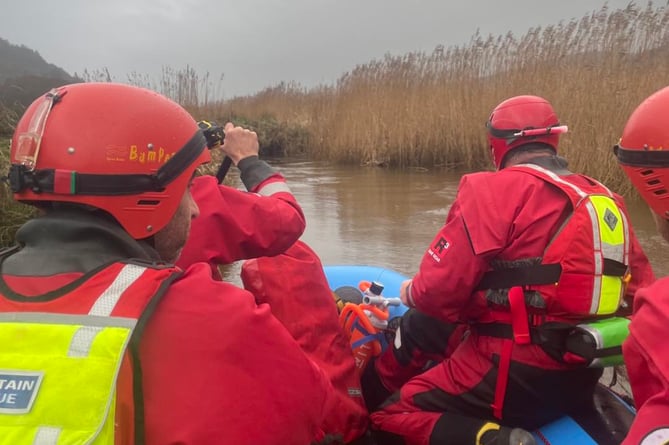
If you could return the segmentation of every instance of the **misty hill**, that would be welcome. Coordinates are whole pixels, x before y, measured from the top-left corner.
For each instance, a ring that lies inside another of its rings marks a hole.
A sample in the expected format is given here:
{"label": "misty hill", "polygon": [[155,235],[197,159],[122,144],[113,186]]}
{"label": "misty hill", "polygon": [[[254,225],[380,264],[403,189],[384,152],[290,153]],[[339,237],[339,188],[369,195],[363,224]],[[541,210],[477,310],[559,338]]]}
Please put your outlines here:
{"label": "misty hill", "polygon": [[56,86],[77,81],[78,80],[61,68],[53,64],[46,62],[38,52],[23,45],[15,45],[4,39],[0,38],[0,104],[13,108],[26,106],[41,94]]}

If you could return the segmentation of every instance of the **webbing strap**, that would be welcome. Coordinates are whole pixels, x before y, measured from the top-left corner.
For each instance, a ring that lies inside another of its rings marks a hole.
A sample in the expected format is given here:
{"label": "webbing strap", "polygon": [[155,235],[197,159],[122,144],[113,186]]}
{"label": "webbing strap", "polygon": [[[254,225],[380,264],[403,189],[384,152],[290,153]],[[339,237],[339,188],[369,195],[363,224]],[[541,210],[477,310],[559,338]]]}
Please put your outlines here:
{"label": "webbing strap", "polygon": [[513,333],[514,337],[514,342],[522,345],[526,345],[531,343],[530,331],[529,326],[527,308],[525,304],[523,289],[518,286],[510,289],[509,294],[509,300]]}
{"label": "webbing strap", "polygon": [[531,266],[494,270],[486,272],[477,287],[477,290],[494,289],[507,289],[516,286],[525,286],[546,284],[550,284],[558,282],[562,269],[561,265],[559,264],[539,264]]}
{"label": "webbing strap", "polygon": [[491,407],[496,418],[501,419],[502,415],[509,374],[512,351],[514,342],[520,344],[527,344],[531,343],[530,331],[524,297],[524,293],[522,287],[516,286],[509,289],[509,301],[511,314],[513,333],[513,339],[504,339],[498,368],[493,405],[492,403]]}
{"label": "webbing strap", "polygon": [[498,419],[502,419],[502,414],[508,379],[510,366],[511,357],[513,346],[513,341],[504,339],[498,367],[498,371],[495,388],[494,401],[491,406],[493,410],[493,415]]}
{"label": "webbing strap", "polygon": [[[528,286],[558,283],[562,270],[561,264],[541,264],[529,266],[487,271],[477,286],[477,290],[494,289],[506,289],[516,286]],[[606,276],[624,277],[628,271],[628,267],[624,264],[613,259],[605,258],[603,265],[602,274]]]}

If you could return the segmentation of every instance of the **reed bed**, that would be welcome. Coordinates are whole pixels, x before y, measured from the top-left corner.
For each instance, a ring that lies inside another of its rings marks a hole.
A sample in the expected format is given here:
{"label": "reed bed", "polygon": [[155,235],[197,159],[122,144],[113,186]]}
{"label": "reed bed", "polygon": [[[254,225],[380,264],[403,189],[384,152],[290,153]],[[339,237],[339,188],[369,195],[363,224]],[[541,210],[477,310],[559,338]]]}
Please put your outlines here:
{"label": "reed bed", "polygon": [[402,55],[387,55],[346,72],[333,84],[308,89],[292,83],[282,83],[252,96],[234,98],[221,104],[217,111],[224,115],[240,115],[252,118],[270,114],[283,122],[304,127],[311,135],[311,155],[315,158],[351,163],[453,168],[472,170],[490,167],[484,125],[492,108],[503,99],[520,94],[538,94],[552,102],[563,124],[569,125],[571,131],[562,138],[560,150],[568,158],[573,169],[596,177],[623,194],[629,194],[631,190],[615,161],[610,149],[618,141],[629,113],[649,94],[669,84],[669,8],[650,4],[642,9],[632,2],[627,8],[614,10],[606,6],[580,18],[545,27],[534,27],[518,38],[512,32],[502,36],[475,34],[467,44],[459,46],[438,46],[431,53],[415,52]]}

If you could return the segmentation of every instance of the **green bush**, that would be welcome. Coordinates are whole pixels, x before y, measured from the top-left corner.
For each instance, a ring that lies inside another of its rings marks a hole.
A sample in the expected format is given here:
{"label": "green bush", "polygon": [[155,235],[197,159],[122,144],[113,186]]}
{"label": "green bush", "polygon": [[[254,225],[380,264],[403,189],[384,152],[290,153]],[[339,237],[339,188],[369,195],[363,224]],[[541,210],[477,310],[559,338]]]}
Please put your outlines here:
{"label": "green bush", "polygon": [[223,125],[228,121],[240,126],[253,130],[258,134],[260,149],[260,155],[270,157],[291,156],[305,154],[310,146],[311,136],[308,130],[303,126],[278,121],[273,115],[264,115],[257,119],[250,119],[243,116],[231,115],[215,118],[218,124]]}
{"label": "green bush", "polygon": [[12,134],[20,116],[18,110],[13,109],[5,105],[0,102],[0,138],[9,138]]}

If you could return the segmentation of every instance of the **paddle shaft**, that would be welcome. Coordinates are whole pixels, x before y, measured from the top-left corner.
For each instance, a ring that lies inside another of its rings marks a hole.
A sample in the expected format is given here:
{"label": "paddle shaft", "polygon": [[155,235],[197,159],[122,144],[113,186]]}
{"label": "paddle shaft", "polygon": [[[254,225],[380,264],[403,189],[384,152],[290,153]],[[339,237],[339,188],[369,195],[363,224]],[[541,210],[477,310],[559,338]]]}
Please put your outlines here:
{"label": "paddle shaft", "polygon": [[225,156],[216,174],[216,178],[218,183],[221,184],[226,176],[232,164],[232,160],[229,156]]}

